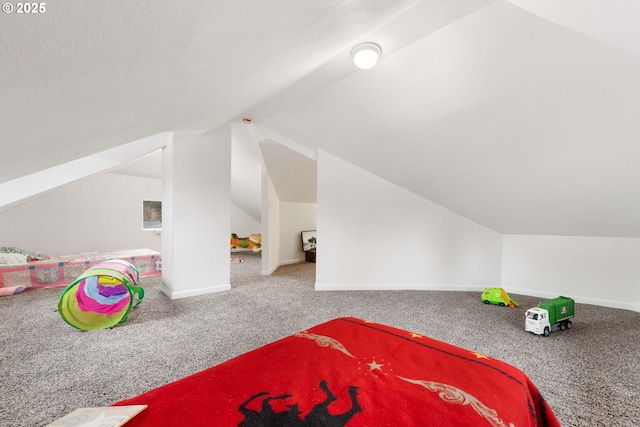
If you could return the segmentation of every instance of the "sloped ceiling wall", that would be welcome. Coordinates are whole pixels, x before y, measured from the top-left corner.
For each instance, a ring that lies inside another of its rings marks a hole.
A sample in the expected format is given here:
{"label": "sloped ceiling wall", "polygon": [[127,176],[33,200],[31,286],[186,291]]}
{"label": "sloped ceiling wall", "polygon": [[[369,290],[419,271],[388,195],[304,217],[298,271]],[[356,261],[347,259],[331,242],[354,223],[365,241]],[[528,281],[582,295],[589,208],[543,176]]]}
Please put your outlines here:
{"label": "sloped ceiling wall", "polygon": [[501,233],[631,237],[640,237],[640,200],[636,196],[640,191],[640,143],[640,122],[631,118],[640,108],[640,61],[629,52],[548,21],[507,2],[496,2],[384,57],[373,70],[353,74],[300,99],[261,121],[263,125],[308,147],[318,147]]}
{"label": "sloped ceiling wall", "polygon": [[[0,92],[4,96],[0,108],[0,183],[161,132],[213,128],[246,115],[265,129],[312,151],[320,148],[479,223],[502,233],[640,237],[640,167],[640,128],[635,113],[640,110],[639,7],[635,0],[481,0],[369,1],[365,2],[195,1],[185,4],[116,0],[102,4],[73,0],[48,6],[46,13],[31,17],[29,26],[17,15],[5,14],[0,31]],[[350,61],[349,50],[359,41],[377,41],[384,53],[375,69],[359,72]],[[274,171],[277,154],[269,159]],[[265,154],[276,149],[266,143]]]}
{"label": "sloped ceiling wall", "polygon": [[115,0],[103,3],[67,0],[47,5],[45,13],[34,15],[4,14],[0,28],[0,91],[3,101],[0,105],[2,157],[0,182],[18,177],[164,131],[183,131],[214,128],[240,115],[243,111],[278,92],[318,67],[372,29],[380,26],[414,4],[416,0],[351,2],[332,0],[319,2],[198,0],[171,2]]}
{"label": "sloped ceiling wall", "polygon": [[260,142],[260,149],[268,172],[280,200],[286,202],[309,203],[317,203],[317,165],[316,161],[303,155],[272,140],[265,140]]}

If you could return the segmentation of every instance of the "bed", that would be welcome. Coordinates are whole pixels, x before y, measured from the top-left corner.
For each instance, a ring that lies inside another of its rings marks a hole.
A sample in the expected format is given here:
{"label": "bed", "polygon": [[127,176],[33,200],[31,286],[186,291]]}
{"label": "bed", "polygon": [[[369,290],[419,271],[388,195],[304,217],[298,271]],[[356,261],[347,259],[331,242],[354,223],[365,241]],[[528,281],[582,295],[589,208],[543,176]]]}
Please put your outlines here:
{"label": "bed", "polygon": [[107,259],[122,259],[131,263],[137,268],[141,277],[160,275],[162,270],[162,253],[148,249],[132,249],[112,252],[87,252],[68,255],[52,256],[39,260],[27,262],[21,265],[0,265],[0,288],[7,288],[21,286],[28,288],[42,288],[66,286],[72,282],[87,269]]}
{"label": "bed", "polygon": [[504,362],[415,333],[351,317],[331,320],[264,346],[192,375],[129,399],[118,402],[113,405],[149,405],[146,409],[128,423],[126,427],[145,426],[303,426],[436,426],[440,427],[487,426],[559,426],[557,419],[536,387],[522,371]]}

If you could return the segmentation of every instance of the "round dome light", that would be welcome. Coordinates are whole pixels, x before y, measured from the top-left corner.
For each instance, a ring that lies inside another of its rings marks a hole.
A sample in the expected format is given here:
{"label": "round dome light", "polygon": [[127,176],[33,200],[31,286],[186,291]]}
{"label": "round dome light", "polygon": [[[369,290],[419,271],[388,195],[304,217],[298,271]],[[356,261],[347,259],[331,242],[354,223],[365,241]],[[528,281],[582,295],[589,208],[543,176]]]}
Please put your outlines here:
{"label": "round dome light", "polygon": [[378,44],[370,42],[367,42],[356,45],[351,51],[351,55],[357,67],[364,70],[372,68],[377,62],[378,58],[381,54],[381,48]]}

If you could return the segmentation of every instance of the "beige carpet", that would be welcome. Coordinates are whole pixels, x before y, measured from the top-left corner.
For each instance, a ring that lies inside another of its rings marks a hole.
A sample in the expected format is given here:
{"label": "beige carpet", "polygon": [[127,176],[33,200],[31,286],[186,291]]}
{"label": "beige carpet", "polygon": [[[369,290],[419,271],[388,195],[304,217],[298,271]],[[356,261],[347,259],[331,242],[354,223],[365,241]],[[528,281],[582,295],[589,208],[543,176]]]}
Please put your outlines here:
{"label": "beige carpet", "polygon": [[336,317],[353,316],[387,324],[433,337],[510,363],[521,369],[533,380],[550,404],[563,426],[638,426],[640,418],[640,358],[638,354],[640,338],[640,313],[577,303],[574,327],[569,331],[552,333],[547,339],[524,332],[524,311],[538,302],[537,298],[509,294],[522,305],[516,309],[481,304],[479,292],[381,291],[318,292],[314,290],[315,264],[303,263],[281,267],[271,276],[260,276],[260,253],[232,253],[245,262],[231,264],[232,290],[204,296],[172,301],[159,292],[160,278],[143,278],[140,283],[146,288],[146,297],[140,306],[133,310],[128,321],[111,330],[80,332],[67,325],[56,312],[57,300],[63,289],[32,290],[13,296],[0,298],[2,321],[0,328],[0,426],[27,427],[42,426],[79,407],[104,406],[188,375],[275,340]]}

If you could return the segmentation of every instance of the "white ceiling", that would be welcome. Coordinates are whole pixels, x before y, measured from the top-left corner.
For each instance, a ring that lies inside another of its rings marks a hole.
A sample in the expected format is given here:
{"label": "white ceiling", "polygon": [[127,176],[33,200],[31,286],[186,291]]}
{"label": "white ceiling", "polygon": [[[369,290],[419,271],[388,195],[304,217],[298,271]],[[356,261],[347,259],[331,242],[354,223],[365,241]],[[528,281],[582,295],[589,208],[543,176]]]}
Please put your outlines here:
{"label": "white ceiling", "polygon": [[[299,145],[301,151],[323,149],[481,224],[504,233],[640,237],[640,119],[640,2],[633,0],[593,0],[269,1],[128,1],[92,2],[70,0],[48,4],[44,15],[3,14],[0,31],[0,183],[164,131],[209,129],[246,115],[270,135],[260,146],[271,171],[277,170],[279,158],[291,165],[298,158],[303,171],[309,171],[308,159],[278,146],[279,138]],[[376,68],[357,71],[349,59],[350,47],[363,40],[380,43],[384,52]]]}

